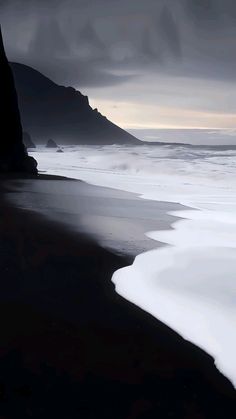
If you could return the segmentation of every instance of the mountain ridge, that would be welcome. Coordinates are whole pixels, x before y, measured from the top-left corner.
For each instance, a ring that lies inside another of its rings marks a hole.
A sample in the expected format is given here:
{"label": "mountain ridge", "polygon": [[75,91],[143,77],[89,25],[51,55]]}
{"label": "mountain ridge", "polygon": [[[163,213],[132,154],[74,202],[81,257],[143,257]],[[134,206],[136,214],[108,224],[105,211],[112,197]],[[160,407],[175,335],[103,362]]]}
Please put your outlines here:
{"label": "mountain ridge", "polygon": [[88,97],[72,87],[67,87],[59,85],[35,69],[24,64],[16,63],[10,63],[14,75],[22,121],[24,131],[28,131],[36,143],[43,143],[52,137],[59,144],[140,144],[141,142],[135,137],[113,123],[90,106]]}

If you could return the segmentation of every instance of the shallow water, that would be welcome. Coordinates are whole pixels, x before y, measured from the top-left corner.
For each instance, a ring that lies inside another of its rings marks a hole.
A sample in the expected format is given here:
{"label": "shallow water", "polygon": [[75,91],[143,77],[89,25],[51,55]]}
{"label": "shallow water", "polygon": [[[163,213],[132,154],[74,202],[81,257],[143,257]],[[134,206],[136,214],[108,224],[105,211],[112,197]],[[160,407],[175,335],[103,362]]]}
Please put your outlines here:
{"label": "shallow water", "polygon": [[168,244],[168,246],[150,251],[137,256],[132,266],[117,271],[113,277],[117,292],[167,324],[187,339],[204,349],[214,357],[218,369],[236,385],[236,365],[234,359],[236,348],[236,195],[236,149],[215,149],[166,144],[157,146],[147,145],[132,147],[109,146],[99,147],[63,147],[64,153],[58,153],[42,148],[32,154],[38,159],[40,169],[48,173],[62,175],[84,180],[90,183],[138,193],[145,199],[179,203],[192,208],[189,210],[179,211],[175,214],[185,218],[174,222],[174,230],[147,232],[148,236],[155,240]]}

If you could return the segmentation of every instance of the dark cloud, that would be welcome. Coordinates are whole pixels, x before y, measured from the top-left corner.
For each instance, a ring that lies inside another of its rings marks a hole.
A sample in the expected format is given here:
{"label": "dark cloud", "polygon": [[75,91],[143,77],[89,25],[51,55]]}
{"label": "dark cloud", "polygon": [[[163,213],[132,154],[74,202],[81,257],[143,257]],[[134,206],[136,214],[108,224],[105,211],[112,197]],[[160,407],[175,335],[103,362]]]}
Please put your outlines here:
{"label": "dark cloud", "polygon": [[205,21],[209,22],[209,20],[213,20],[215,22],[220,18],[219,11],[219,4],[217,0],[185,0],[185,4],[184,4],[186,9],[190,14],[193,20],[200,21]]}
{"label": "dark cloud", "polygon": [[236,14],[236,4],[235,0],[102,0],[48,0],[1,0],[0,10],[8,54],[12,60],[24,62],[41,70],[58,82],[80,86],[104,86],[126,82],[132,78],[150,72],[154,72],[184,77],[214,78],[218,80],[234,80],[236,76],[236,49],[235,44],[236,28],[235,24]]}
{"label": "dark cloud", "polygon": [[185,0],[184,5],[185,9],[190,13],[193,20],[202,21],[213,21],[215,24],[225,20],[225,17],[236,18],[236,5],[235,0]]}
{"label": "dark cloud", "polygon": [[105,51],[106,47],[104,42],[102,42],[98,34],[93,26],[90,21],[86,21],[82,29],[79,30],[78,35],[78,42],[84,41],[84,42],[88,44],[88,46],[92,47],[100,51]]}
{"label": "dark cloud", "polygon": [[161,36],[165,42],[166,40],[166,45],[174,56],[177,58],[180,58],[182,54],[181,46],[181,42],[180,35],[177,23],[176,22],[170,9],[166,6],[164,6],[160,14],[158,24],[158,29],[160,33],[160,38]]}
{"label": "dark cloud", "polygon": [[109,68],[111,63],[106,46],[98,37],[95,30],[88,20],[83,26],[75,32],[75,37],[71,40],[66,36],[66,32],[55,18],[45,17],[40,19],[27,47],[27,51],[16,56],[17,60],[33,66],[54,80],[59,83],[79,85],[82,86],[94,86],[99,85],[108,86],[126,82],[134,75],[130,75],[114,74]]}
{"label": "dark cloud", "polygon": [[30,41],[28,48],[27,54],[34,60],[41,55],[45,59],[51,61],[56,58],[64,57],[65,56],[70,55],[70,44],[66,40],[63,34],[59,24],[57,20],[52,18],[43,18],[37,25],[34,35]]}

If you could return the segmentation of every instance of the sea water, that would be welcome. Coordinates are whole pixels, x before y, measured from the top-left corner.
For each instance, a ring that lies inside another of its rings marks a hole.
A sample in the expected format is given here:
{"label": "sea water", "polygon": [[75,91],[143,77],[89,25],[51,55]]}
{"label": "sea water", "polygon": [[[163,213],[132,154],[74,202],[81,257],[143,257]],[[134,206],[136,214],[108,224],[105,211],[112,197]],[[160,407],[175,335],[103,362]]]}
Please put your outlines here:
{"label": "sea water", "polygon": [[228,147],[197,147],[175,144],[163,144],[155,145],[146,144],[138,146],[71,146],[63,147],[63,153],[41,148],[32,154],[38,161],[40,170],[50,174],[55,174],[83,180],[93,184],[137,193],[145,199],[180,203],[190,208],[173,214],[183,218],[174,222],[172,230],[147,232],[148,237],[168,245],[139,255],[135,259],[132,265],[115,272],[112,279],[119,294],[148,312],[178,332],[181,336],[197,345],[214,357],[217,368],[236,386],[236,262],[236,149]]}

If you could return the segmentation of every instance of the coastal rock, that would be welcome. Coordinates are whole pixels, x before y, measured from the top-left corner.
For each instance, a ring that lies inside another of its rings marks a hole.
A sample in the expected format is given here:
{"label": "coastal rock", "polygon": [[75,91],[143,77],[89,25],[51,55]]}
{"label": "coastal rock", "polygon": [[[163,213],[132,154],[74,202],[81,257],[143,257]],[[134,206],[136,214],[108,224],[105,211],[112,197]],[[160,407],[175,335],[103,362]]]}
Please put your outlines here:
{"label": "coastal rock", "polygon": [[20,172],[37,173],[37,163],[33,158],[28,156],[26,149],[23,143],[23,137],[22,128],[17,96],[12,72],[5,53],[1,30],[0,26],[0,89],[1,93],[0,100],[0,110],[1,120],[0,127],[1,131],[0,138],[0,172]]}
{"label": "coastal rock", "polygon": [[23,142],[25,146],[27,149],[30,148],[36,148],[36,146],[32,140],[30,134],[26,132],[23,132]]}
{"label": "coastal rock", "polygon": [[57,148],[58,146],[54,140],[50,139],[47,141],[46,147],[49,148]]}

